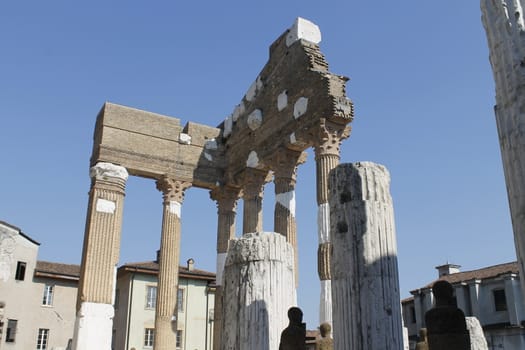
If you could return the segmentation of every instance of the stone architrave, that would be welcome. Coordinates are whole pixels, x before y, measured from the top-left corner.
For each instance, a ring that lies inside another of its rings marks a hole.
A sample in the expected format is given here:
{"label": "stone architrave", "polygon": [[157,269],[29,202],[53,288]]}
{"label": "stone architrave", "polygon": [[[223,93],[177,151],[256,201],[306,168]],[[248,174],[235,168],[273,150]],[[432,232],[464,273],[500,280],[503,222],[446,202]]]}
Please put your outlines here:
{"label": "stone architrave", "polygon": [[184,196],[184,191],[191,186],[191,183],[180,181],[164,176],[157,183],[157,187],[163,194],[163,213],[161,239],[159,262],[159,273],[157,291],[157,298],[155,314],[155,329],[154,338],[155,350],[166,350],[174,348],[176,343],[176,339],[177,321],[176,298],[178,287],[178,270],[180,255],[181,223],[181,207]]}
{"label": "stone architrave", "polygon": [[386,167],[368,162],[350,164],[342,164],[335,168],[330,175],[330,200],[332,251],[332,281],[334,350],[368,350],[372,349],[393,350],[403,350],[403,337],[397,262],[397,252],[392,201],[389,190],[390,177]]}
{"label": "stone architrave", "polygon": [[288,325],[287,311],[290,307],[296,305],[296,297],[293,265],[294,263],[293,248],[282,235],[274,233],[247,233],[243,237],[231,241],[226,261],[223,279],[223,316],[221,340],[221,350],[278,350],[281,331]]}
{"label": "stone architrave", "polygon": [[112,331],[114,311],[113,305],[116,285],[116,271],[119,258],[120,239],[122,222],[123,204],[125,192],[125,186],[128,176],[127,169],[110,163],[100,162],[90,169],[91,183],[84,241],[77,301],[77,314],[74,331],[73,350],[89,350],[93,349],[110,350],[112,342]]}
{"label": "stone architrave", "polygon": [[[514,234],[515,246],[521,275],[525,276],[525,210],[525,187],[522,182],[525,177],[525,105],[525,91],[523,87],[525,83],[525,25],[524,0],[481,0],[482,20],[487,36],[490,61],[492,67],[496,90],[496,104],[494,108],[508,196]],[[525,296],[525,278],[521,278],[522,292]]]}

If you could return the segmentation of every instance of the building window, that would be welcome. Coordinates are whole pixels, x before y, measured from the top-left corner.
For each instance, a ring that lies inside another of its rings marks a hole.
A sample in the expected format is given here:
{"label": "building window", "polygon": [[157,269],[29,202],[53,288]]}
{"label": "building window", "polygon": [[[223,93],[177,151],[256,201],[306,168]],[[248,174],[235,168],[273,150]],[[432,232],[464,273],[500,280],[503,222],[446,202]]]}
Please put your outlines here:
{"label": "building window", "polygon": [[46,305],[49,306],[53,305],[53,300],[54,286],[50,284],[46,284],[44,287],[44,291],[42,305]]}
{"label": "building window", "polygon": [[144,347],[152,348],[154,343],[154,329],[152,328],[147,328],[145,329],[144,338]]}
{"label": "building window", "polygon": [[16,280],[23,281],[25,277],[26,265],[26,263],[21,261],[17,261],[17,266],[15,278]]}
{"label": "building window", "polygon": [[156,307],[157,291],[157,287],[155,286],[147,286],[146,297],[146,308],[154,308]]}
{"label": "building window", "polygon": [[493,290],[494,302],[495,307],[495,311],[506,311],[507,309],[507,305],[505,291],[504,289],[495,289],[497,290]]}
{"label": "building window", "polygon": [[416,313],[415,308],[414,306],[410,306],[409,308],[410,316],[410,322],[412,323],[416,323]]}
{"label": "building window", "polygon": [[180,349],[182,348],[182,344],[183,332],[182,330],[177,330],[176,335],[176,349]]}
{"label": "building window", "polygon": [[48,339],[49,335],[49,329],[44,329],[40,328],[38,332],[37,345],[36,349],[39,350],[46,350],[47,348]]}
{"label": "building window", "polygon": [[183,288],[179,288],[177,294],[177,312],[184,312],[184,290]]}
{"label": "building window", "polygon": [[17,329],[17,320],[8,319],[7,327],[6,332],[6,342],[15,342],[16,335]]}

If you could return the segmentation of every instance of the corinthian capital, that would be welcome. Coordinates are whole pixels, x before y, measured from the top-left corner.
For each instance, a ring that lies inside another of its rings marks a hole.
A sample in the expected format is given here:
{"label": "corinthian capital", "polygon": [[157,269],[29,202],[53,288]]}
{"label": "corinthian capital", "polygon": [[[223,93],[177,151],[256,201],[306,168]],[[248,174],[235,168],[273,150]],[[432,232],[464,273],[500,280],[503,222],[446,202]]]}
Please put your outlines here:
{"label": "corinthian capital", "polygon": [[325,118],[321,118],[320,123],[318,127],[318,138],[314,144],[316,157],[327,154],[330,154],[339,156],[341,142],[350,136],[351,127],[343,124],[338,124],[331,122]]}
{"label": "corinthian capital", "polygon": [[191,183],[189,182],[174,179],[167,176],[163,176],[163,177],[156,181],[157,189],[163,193],[164,202],[168,202],[175,201],[182,204],[184,197],[184,192],[187,188],[191,187]]}

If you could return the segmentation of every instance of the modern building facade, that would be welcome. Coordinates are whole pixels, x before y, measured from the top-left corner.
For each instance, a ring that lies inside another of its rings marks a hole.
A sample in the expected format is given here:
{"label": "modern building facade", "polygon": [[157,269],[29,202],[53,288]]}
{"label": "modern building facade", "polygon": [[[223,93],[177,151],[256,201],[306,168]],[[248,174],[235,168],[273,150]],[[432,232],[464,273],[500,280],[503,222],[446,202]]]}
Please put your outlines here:
{"label": "modern building facade", "polygon": [[438,271],[438,279],[420,288],[411,291],[412,297],[402,300],[402,307],[404,322],[408,330],[410,342],[410,348],[414,349],[417,340],[419,329],[425,327],[424,315],[434,304],[431,288],[434,282],[439,279],[445,280],[451,283],[454,287],[457,306],[462,309],[466,316],[474,316],[478,318],[485,334],[489,349],[519,350],[525,348],[525,307],[520,286],[520,280],[517,262],[512,262],[483,268],[476,270],[461,272],[459,265],[447,264],[436,267]]}
{"label": "modern building facade", "polygon": [[[115,305],[115,314],[113,335],[114,349],[149,349],[153,347],[154,336],[155,310],[157,299],[157,287],[159,266],[157,261],[125,264],[118,269]],[[215,288],[215,274],[206,271],[195,269],[193,259],[189,259],[186,267],[179,267],[179,285],[177,294],[176,331],[176,349],[199,350],[211,350],[213,341],[214,304]]]}
{"label": "modern building facade", "polygon": [[[37,261],[39,244],[13,225],[0,221],[0,350],[70,350],[73,337],[80,266],[53,262]],[[127,264],[119,268],[115,301],[115,311],[112,350],[153,349],[157,278],[159,265],[153,261],[134,264]],[[177,327],[177,349],[186,350],[210,350],[213,339],[213,311],[215,287],[215,273],[194,269],[194,261],[190,259],[186,267],[179,267],[179,281]]]}

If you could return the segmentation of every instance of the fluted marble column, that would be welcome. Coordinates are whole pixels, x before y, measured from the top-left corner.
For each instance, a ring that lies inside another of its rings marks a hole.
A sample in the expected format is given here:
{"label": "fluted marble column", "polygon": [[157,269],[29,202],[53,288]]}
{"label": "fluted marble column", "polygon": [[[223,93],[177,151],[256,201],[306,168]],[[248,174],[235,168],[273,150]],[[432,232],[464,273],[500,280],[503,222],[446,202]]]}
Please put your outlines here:
{"label": "fluted marble column", "polygon": [[[521,276],[525,276],[525,210],[525,188],[524,184],[525,172],[525,92],[523,88],[525,84],[525,31],[524,0],[481,0],[482,19],[487,35],[490,57],[496,88],[496,101],[495,112],[511,215],[519,267]],[[525,278],[521,278],[522,292],[525,296]]]}
{"label": "fluted marble column", "polygon": [[251,168],[245,169],[243,189],[243,234],[257,232],[262,232],[263,228],[263,215],[262,210],[263,190],[267,175],[267,171]]}
{"label": "fluted marble column", "polygon": [[369,162],[351,164],[342,164],[332,172],[330,180],[330,191],[331,229],[333,246],[332,257],[332,291],[334,306],[334,350],[367,350],[371,349],[398,350],[403,349],[403,337],[397,259],[397,246],[396,242],[393,207],[389,189],[390,177],[385,167]]}
{"label": "fluted marble column", "polygon": [[275,200],[276,199],[274,214],[274,231],[285,236],[287,241],[294,247],[294,266],[296,287],[298,283],[298,260],[297,237],[297,226],[295,217],[296,201],[295,197],[296,173],[298,164],[303,164],[306,158],[305,153],[290,150],[286,149],[282,149],[274,158],[272,166],[274,170]]}
{"label": "fluted marble column", "polygon": [[219,187],[211,192],[211,198],[217,201],[218,213],[217,242],[217,254],[216,277],[216,289],[214,303],[214,326],[213,349],[219,350],[221,342],[221,332],[223,316],[222,306],[223,304],[223,287],[222,282],[225,262],[228,250],[229,241],[235,238],[235,226],[237,201],[240,193],[240,189],[231,187]]}
{"label": "fluted marble column", "polygon": [[154,344],[155,350],[166,350],[175,348],[176,340],[176,328],[177,320],[176,299],[178,287],[178,271],[180,255],[181,215],[181,206],[184,196],[184,191],[192,184],[167,177],[163,177],[157,181],[157,187],[163,194],[163,215],[160,252],[159,261],[159,270],[157,290],[157,299],[155,315],[155,323]]}
{"label": "fluted marble column", "polygon": [[330,259],[331,244],[330,233],[330,210],[328,202],[328,186],[329,172],[339,164],[340,156],[340,145],[341,141],[349,136],[350,128],[345,125],[340,125],[321,119],[319,130],[319,139],[315,147],[316,172],[317,182],[318,226],[318,237],[319,241],[318,254],[318,272],[321,285],[321,289],[319,313],[319,320],[320,324],[326,322],[332,324],[332,303],[331,282]]}
{"label": "fluted marble column", "polygon": [[125,168],[109,163],[100,162],[90,169],[91,185],[85,231],[80,277],[77,301],[77,313],[73,341],[73,349],[80,350],[89,350],[94,349],[111,350],[112,324],[114,313],[113,304],[116,285],[116,272],[119,256],[123,206],[125,191],[125,186],[128,176]]}

